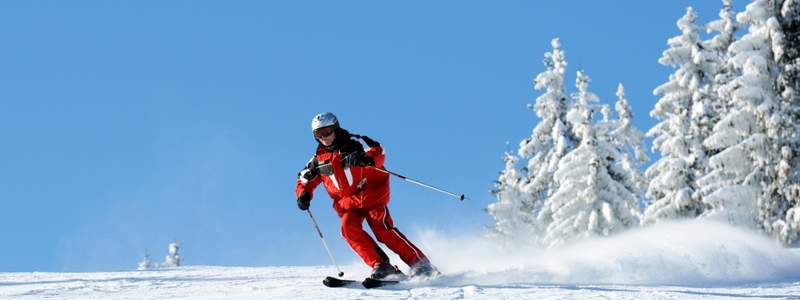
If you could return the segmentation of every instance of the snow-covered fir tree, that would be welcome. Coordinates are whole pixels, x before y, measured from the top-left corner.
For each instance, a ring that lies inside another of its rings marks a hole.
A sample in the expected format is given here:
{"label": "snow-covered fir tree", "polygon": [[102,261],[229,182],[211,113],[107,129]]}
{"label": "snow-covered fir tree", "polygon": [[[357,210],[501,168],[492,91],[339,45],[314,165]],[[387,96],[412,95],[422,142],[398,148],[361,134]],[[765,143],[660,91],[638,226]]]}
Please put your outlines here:
{"label": "snow-covered fir tree", "polygon": [[149,253],[148,255],[146,251],[144,258],[138,263],[138,267],[137,270],[142,271],[146,271],[150,269],[152,267],[150,258],[149,257]]}
{"label": "snow-covered fir tree", "polygon": [[[649,204],[642,218],[644,224],[666,219],[693,217],[720,218],[733,224],[762,229],[788,245],[800,240],[800,99],[797,92],[800,86],[800,0],[754,0],[735,19],[730,0],[723,0],[719,18],[705,25],[709,34],[717,33],[707,40],[701,40],[694,10],[690,7],[677,23],[682,35],[672,37],[658,62],[676,68],[669,81],[653,90],[660,98],[650,115],[660,121],[647,134],[654,139],[652,150],[661,156],[645,173]],[[495,231],[507,236],[531,233],[538,242],[554,246],[585,236],[610,234],[633,223],[639,217],[635,202],[641,198],[642,182],[637,166],[647,157],[639,147],[642,137],[630,129],[630,109],[621,86],[618,90],[617,120],[612,120],[610,107],[596,104],[597,97],[587,91],[588,77],[579,71],[577,83],[578,87],[569,110],[564,84],[565,61],[558,40],[554,39],[545,59],[546,71],[539,74],[534,82],[537,90],[546,90],[531,107],[541,119],[530,137],[521,142],[517,155],[507,153],[504,158],[506,166],[499,176],[494,193],[498,200],[487,209],[497,221]],[[515,163],[526,159],[526,167],[516,170]],[[746,27],[747,33],[737,39],[736,30]],[[594,122],[596,112],[602,113],[602,120]]]}
{"label": "snow-covered fir tree", "polygon": [[758,202],[762,200],[764,186],[772,183],[774,179],[769,173],[773,163],[771,142],[767,134],[767,126],[771,112],[775,110],[777,97],[773,84],[776,80],[777,68],[773,54],[773,46],[774,21],[770,0],[757,0],[747,6],[745,11],[737,15],[738,22],[749,25],[747,34],[730,45],[728,52],[729,62],[740,74],[728,83],[719,87],[718,92],[721,97],[730,101],[730,109],[714,127],[711,135],[702,144],[715,153],[710,160],[710,172],[697,182],[702,187],[703,201],[709,208],[705,215],[724,219],[733,224],[751,227],[760,227],[758,223]]}
{"label": "snow-covered fir tree", "polygon": [[[707,49],[709,60],[707,64],[714,74],[710,84],[710,94],[708,95],[711,100],[713,109],[713,116],[711,120],[715,126],[725,116],[729,113],[733,106],[730,95],[719,91],[722,87],[727,85],[737,77],[738,73],[734,65],[729,58],[728,48],[736,39],[735,33],[741,26],[735,19],[735,15],[732,9],[731,0],[722,0],[723,6],[719,13],[719,19],[709,22],[706,27],[708,33],[717,32],[714,36],[703,42],[703,46]],[[713,172],[713,168],[708,166],[705,173],[696,179],[697,185],[693,198],[701,200],[714,191],[719,183],[715,181],[702,178]],[[723,149],[706,144],[706,140],[714,133],[713,126],[711,130],[704,138],[703,143],[708,157],[713,157]]]}
{"label": "snow-covered fir tree", "polygon": [[571,133],[567,118],[568,100],[564,85],[564,79],[567,63],[559,39],[555,38],[551,41],[552,51],[545,54],[544,61],[547,70],[537,75],[533,82],[535,90],[544,90],[543,94],[537,97],[535,104],[528,107],[534,110],[541,120],[533,130],[531,136],[520,142],[518,153],[520,157],[529,158],[523,170],[527,172],[528,178],[522,185],[522,189],[534,197],[534,201],[541,202],[552,193],[555,183],[552,179],[552,175],[556,168],[559,160],[575,145],[575,136]]}
{"label": "snow-covered fir tree", "polygon": [[653,223],[661,219],[670,219],[697,216],[702,213],[704,208],[700,200],[693,197],[696,187],[695,179],[706,173],[707,157],[702,142],[710,132],[713,115],[713,101],[710,97],[710,86],[713,76],[713,70],[709,63],[712,57],[701,45],[699,34],[700,27],[696,24],[697,15],[690,6],[683,17],[678,20],[677,24],[682,34],[668,40],[669,48],[662,53],[659,64],[677,67],[676,71],[669,76],[669,81],[653,90],[655,95],[662,95],[650,115],[660,120],[647,134],[654,138],[652,151],[661,153],[661,158],[646,170],[646,175],[650,180],[648,195],[652,201],[645,212],[644,223]]}
{"label": "snow-covered fir tree", "polygon": [[[646,184],[639,165],[647,159],[642,142],[643,133],[630,124],[633,114],[624,94],[624,88],[620,85],[618,91],[618,100],[615,106],[619,119],[612,119],[609,105],[598,105],[599,97],[588,90],[590,79],[581,71],[577,72],[576,86],[578,91],[572,94],[570,109],[564,86],[565,60],[557,38],[552,41],[553,51],[545,54],[546,70],[538,75],[534,81],[536,90],[546,90],[537,100],[535,105],[529,105],[541,120],[534,129],[532,135],[520,143],[518,155],[506,153],[504,157],[505,168],[500,174],[493,193],[498,200],[486,209],[495,218],[494,233],[519,240],[520,235],[525,235],[527,241],[553,247],[587,236],[605,236],[639,224],[640,217],[639,206],[641,191]],[[528,158],[527,165],[519,170],[515,167],[520,158]],[[602,120],[595,123],[595,114],[599,111],[603,114]]]}
{"label": "snow-covered fir tree", "polygon": [[[735,15],[732,9],[732,0],[722,0],[723,6],[719,13],[719,19],[709,22],[706,26],[707,33],[717,32],[717,34],[703,42],[703,46],[707,53],[707,65],[713,75],[711,82],[710,91],[708,95],[711,99],[712,107],[713,111],[712,126],[718,122],[721,117],[727,114],[731,106],[731,100],[719,96],[719,87],[723,86],[731,81],[736,77],[737,73],[732,63],[728,63],[728,50],[730,46],[736,39],[735,33],[742,26],[735,19]],[[712,152],[706,153],[710,156],[717,153]]]}
{"label": "snow-covered fir tree", "polygon": [[615,152],[618,157],[615,161],[613,174],[617,177],[617,181],[621,183],[638,199],[643,195],[647,185],[647,181],[641,170],[642,164],[649,160],[644,143],[644,133],[642,132],[632,124],[633,112],[625,96],[625,90],[623,85],[619,83],[617,91],[617,100],[615,107],[619,119],[611,122],[603,122],[609,125],[600,124],[602,129],[604,126],[611,143],[616,147]]}
{"label": "snow-covered fir tree", "polygon": [[[770,113],[765,123],[767,139],[771,148],[767,152],[766,181],[763,185],[763,192],[758,202],[759,208],[758,222],[765,231],[773,235],[786,244],[791,244],[797,241],[800,228],[800,178],[797,156],[800,147],[800,98],[797,93],[799,87],[800,49],[800,4],[795,0],[784,0],[780,1],[757,1],[748,6],[748,10],[754,15],[758,12],[766,15],[766,29],[761,33],[766,33],[771,46],[772,58],[777,65],[777,80],[775,84],[775,100],[771,107]],[[755,25],[760,23],[757,16],[742,15],[742,19],[753,20]]]}
{"label": "snow-covered fir tree", "polygon": [[503,158],[505,164],[505,168],[500,174],[492,193],[498,201],[488,206],[487,211],[492,215],[496,222],[492,227],[493,233],[503,237],[510,237],[514,238],[535,236],[533,208],[534,202],[531,195],[525,192],[520,189],[522,180],[528,180],[522,176],[516,167],[519,158],[516,155],[506,152]]}
{"label": "snow-covered fir tree", "polygon": [[[520,142],[518,152],[519,157],[527,160],[525,167],[518,171],[512,171],[517,159],[512,155],[505,156],[506,168],[500,175],[494,194],[498,201],[487,208],[488,213],[498,222],[494,228],[496,232],[514,238],[518,236],[509,235],[516,232],[537,232],[544,229],[537,225],[544,223],[533,219],[539,216],[538,211],[545,199],[551,194],[555,187],[553,175],[559,161],[575,143],[574,138],[566,122],[567,104],[568,99],[564,87],[564,77],[567,64],[559,39],[555,38],[551,41],[552,51],[545,53],[544,58],[545,71],[537,75],[533,82],[535,90],[545,90],[529,108],[533,110],[541,121],[533,128],[531,136]],[[511,228],[514,226],[524,226],[527,228]]]}
{"label": "snow-covered fir tree", "polygon": [[579,70],[576,82],[578,92],[574,94],[574,104],[568,113],[568,120],[572,125],[573,131],[580,141],[580,145],[561,159],[554,175],[557,188],[553,194],[545,200],[540,216],[548,216],[539,220],[549,220],[543,242],[551,248],[581,238],[591,236],[605,236],[639,224],[637,196],[619,180],[615,163],[621,156],[607,130],[599,130],[593,123],[594,114],[598,107],[598,97],[588,91],[589,77]]}
{"label": "snow-covered fir tree", "polygon": [[572,94],[573,101],[573,105],[567,113],[567,120],[573,130],[573,134],[577,137],[579,142],[589,136],[585,133],[593,124],[594,113],[597,111],[599,98],[597,95],[588,91],[588,86],[590,82],[590,79],[583,71],[579,70],[576,77],[576,85],[578,92]]}

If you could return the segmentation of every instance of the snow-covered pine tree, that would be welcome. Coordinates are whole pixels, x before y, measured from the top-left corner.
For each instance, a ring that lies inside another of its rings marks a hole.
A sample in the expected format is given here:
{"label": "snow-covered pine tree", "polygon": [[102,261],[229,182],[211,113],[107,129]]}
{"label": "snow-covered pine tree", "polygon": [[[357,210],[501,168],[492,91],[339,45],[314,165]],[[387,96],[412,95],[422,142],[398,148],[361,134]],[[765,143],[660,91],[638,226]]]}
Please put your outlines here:
{"label": "snow-covered pine tree", "polygon": [[521,188],[533,196],[535,201],[541,201],[551,194],[554,186],[552,175],[556,168],[559,160],[575,145],[575,137],[569,129],[569,125],[566,120],[568,100],[564,85],[564,78],[567,64],[565,56],[558,38],[551,40],[552,51],[545,54],[544,61],[547,70],[537,75],[533,82],[535,90],[544,90],[543,94],[537,97],[535,104],[528,107],[534,110],[541,120],[533,130],[531,136],[520,143],[518,152],[519,156],[529,159],[524,170],[528,172],[528,179]]}
{"label": "snow-covered pine tree", "polygon": [[761,9],[768,13],[767,27],[774,61],[778,64],[777,71],[776,93],[777,98],[770,116],[766,121],[767,136],[772,148],[769,150],[768,177],[770,181],[765,184],[763,193],[759,199],[759,223],[767,233],[774,235],[785,244],[792,244],[797,242],[800,229],[800,182],[797,155],[800,149],[800,98],[797,94],[800,82],[798,78],[800,71],[800,3],[795,0],[784,0],[771,2],[752,4],[754,10],[758,4],[767,5]]}
{"label": "snow-covered pine tree", "polygon": [[616,94],[617,100],[615,106],[618,116],[617,120],[610,122],[603,122],[608,124],[606,131],[612,145],[616,147],[615,151],[617,158],[615,159],[616,163],[612,165],[612,176],[629,190],[637,200],[642,200],[641,197],[644,193],[647,183],[645,176],[641,172],[641,164],[649,160],[644,143],[644,133],[642,132],[632,124],[633,112],[625,96],[625,90],[623,85],[619,84]]}
{"label": "snow-covered pine tree", "polygon": [[775,25],[773,3],[769,0],[757,0],[747,6],[745,11],[737,15],[737,20],[741,23],[749,25],[748,33],[730,45],[728,52],[729,62],[740,74],[728,83],[719,87],[719,96],[730,101],[730,109],[716,124],[711,135],[702,143],[716,154],[710,158],[710,172],[698,181],[698,185],[702,187],[703,201],[709,208],[705,215],[724,219],[733,224],[751,227],[760,227],[758,220],[758,202],[762,198],[764,187],[773,183],[774,179],[769,173],[773,163],[771,142],[767,133],[767,124],[776,106],[776,96],[773,84],[776,80],[777,68],[773,54],[773,41]]}
{"label": "snow-covered pine tree", "polygon": [[701,143],[710,131],[713,113],[709,88],[712,75],[708,62],[711,56],[701,47],[696,22],[697,17],[693,9],[688,7],[685,15],[678,20],[677,25],[683,34],[669,39],[669,48],[662,53],[659,64],[678,67],[669,77],[669,81],[653,90],[655,95],[663,95],[649,115],[661,121],[648,132],[648,136],[655,137],[652,150],[660,152],[661,158],[646,170],[646,175],[650,180],[648,195],[652,201],[645,212],[644,223],[653,223],[661,219],[668,219],[698,216],[703,210],[702,202],[692,196],[696,188],[695,179],[706,172],[707,158]]}
{"label": "snow-covered pine tree", "polygon": [[[729,58],[728,48],[736,39],[735,33],[741,26],[735,19],[735,15],[732,9],[731,0],[722,0],[723,5],[719,13],[719,19],[709,22],[706,26],[707,33],[718,32],[714,36],[702,43],[708,54],[709,60],[707,64],[713,73],[713,80],[711,81],[709,97],[714,111],[711,121],[715,125],[730,112],[733,106],[733,102],[730,95],[720,91],[721,87],[725,86],[735,79],[738,75],[736,68]],[[716,190],[719,184],[718,180],[708,180],[715,177],[702,178],[713,172],[713,167],[709,166],[703,176],[697,178],[696,189],[693,197],[701,201],[706,196]],[[724,149],[706,144],[706,139],[714,133],[713,127],[703,141],[704,147],[709,158],[714,156]]]}
{"label": "snow-covered pine tree", "polygon": [[152,265],[151,266],[151,261],[149,257],[149,255],[146,250],[145,253],[145,255],[142,261],[138,263],[138,267],[137,270],[140,271],[146,271],[150,269]]}
{"label": "snow-covered pine tree", "polygon": [[[706,26],[707,33],[717,32],[717,34],[702,43],[707,55],[707,65],[713,75],[711,83],[709,98],[711,99],[713,112],[712,127],[729,111],[732,104],[730,100],[719,95],[719,87],[728,83],[736,77],[737,73],[732,64],[728,62],[728,51],[729,47],[736,39],[735,33],[742,26],[735,19],[735,15],[732,9],[732,0],[722,0],[723,6],[719,13],[719,19],[709,22]],[[708,152],[709,157],[716,153]]]}
{"label": "snow-covered pine tree", "polygon": [[577,71],[576,81],[577,93],[572,94],[573,101],[573,105],[567,113],[567,122],[571,125],[573,134],[577,137],[579,142],[583,139],[589,137],[585,131],[590,130],[593,125],[594,114],[597,110],[599,106],[598,104],[599,98],[597,95],[588,91],[588,86],[590,82],[590,78],[581,70]]}
{"label": "snow-covered pine tree", "polygon": [[506,152],[503,159],[505,166],[505,170],[501,171],[492,193],[496,198],[497,202],[490,204],[486,211],[495,219],[496,223],[491,226],[492,232],[499,237],[510,237],[516,241],[520,241],[519,237],[531,237],[536,236],[534,223],[533,208],[534,202],[531,195],[522,191],[520,188],[523,179],[516,167],[519,158],[512,153]]}
{"label": "snow-covered pine tree", "polygon": [[[509,155],[505,157],[506,168],[501,174],[495,189],[498,201],[487,208],[488,213],[497,221],[496,232],[501,233],[538,231],[543,221],[533,221],[524,229],[512,229],[507,226],[521,226],[527,222],[529,216],[539,216],[537,212],[542,203],[552,192],[555,186],[552,174],[555,170],[559,161],[575,143],[566,121],[567,99],[564,87],[564,76],[567,63],[558,38],[551,41],[552,51],[545,53],[544,58],[545,71],[537,75],[533,82],[535,90],[544,90],[533,105],[529,104],[528,108],[534,110],[540,121],[532,131],[532,135],[519,143],[518,156],[528,160],[525,167],[513,175],[511,171],[516,159]],[[514,178],[509,176],[519,176],[519,182]],[[516,221],[504,221],[509,217]],[[516,212],[510,209],[521,209]]]}
{"label": "snow-covered pine tree", "polygon": [[563,157],[558,164],[558,168],[554,174],[557,190],[546,200],[539,216],[546,215],[549,220],[543,242],[550,247],[561,245],[570,241],[589,236],[606,236],[639,223],[637,197],[624,185],[612,176],[614,160],[620,157],[612,140],[607,131],[601,130],[601,138],[592,121],[596,110],[598,97],[588,91],[589,77],[579,70],[576,82],[579,91],[573,95],[574,104],[568,113],[568,119],[580,141],[580,146]]}

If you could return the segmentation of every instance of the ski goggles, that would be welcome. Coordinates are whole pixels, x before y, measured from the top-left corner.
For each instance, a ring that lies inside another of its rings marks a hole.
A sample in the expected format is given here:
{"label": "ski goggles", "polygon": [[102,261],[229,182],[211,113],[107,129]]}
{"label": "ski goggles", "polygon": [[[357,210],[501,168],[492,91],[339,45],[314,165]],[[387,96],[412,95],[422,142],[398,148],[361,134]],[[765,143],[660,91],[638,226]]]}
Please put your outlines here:
{"label": "ski goggles", "polygon": [[335,130],[333,126],[326,126],[328,127],[324,127],[314,130],[313,133],[315,138],[320,139],[326,138],[330,136],[334,133]]}

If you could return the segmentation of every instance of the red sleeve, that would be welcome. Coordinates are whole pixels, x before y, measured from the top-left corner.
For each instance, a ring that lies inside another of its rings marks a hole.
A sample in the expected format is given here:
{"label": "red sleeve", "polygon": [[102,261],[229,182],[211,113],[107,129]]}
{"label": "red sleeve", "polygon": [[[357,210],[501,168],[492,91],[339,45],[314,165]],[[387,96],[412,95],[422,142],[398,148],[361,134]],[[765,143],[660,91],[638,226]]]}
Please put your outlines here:
{"label": "red sleeve", "polygon": [[311,172],[307,169],[303,169],[298,176],[296,183],[295,196],[299,197],[304,191],[310,194],[313,199],[313,195],[314,189],[322,182],[321,175],[316,175],[308,181],[304,176],[307,172]]}
{"label": "red sleeve", "polygon": [[366,151],[366,155],[372,158],[373,159],[375,163],[375,167],[379,168],[383,168],[384,167],[385,155],[384,150],[379,146],[374,146],[370,148]]}

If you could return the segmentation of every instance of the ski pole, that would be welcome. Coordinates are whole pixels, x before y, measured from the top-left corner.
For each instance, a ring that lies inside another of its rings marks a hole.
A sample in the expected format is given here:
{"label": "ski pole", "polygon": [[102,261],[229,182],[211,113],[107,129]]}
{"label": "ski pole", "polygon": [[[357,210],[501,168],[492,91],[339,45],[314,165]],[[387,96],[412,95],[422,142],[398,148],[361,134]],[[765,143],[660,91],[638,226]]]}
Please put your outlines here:
{"label": "ski pole", "polygon": [[345,275],[344,274],[341,270],[336,262],[334,257],[326,242],[322,233],[310,209],[307,210],[309,217],[310,217],[323,244],[333,264],[336,268],[338,272],[338,277],[342,277]]}
{"label": "ski pole", "polygon": [[464,194],[456,194],[436,187],[402,175],[382,168],[378,168],[374,166],[368,166],[376,170],[383,172],[387,174],[393,175],[399,178],[412,183],[431,189],[457,198],[461,201],[467,199]]}

